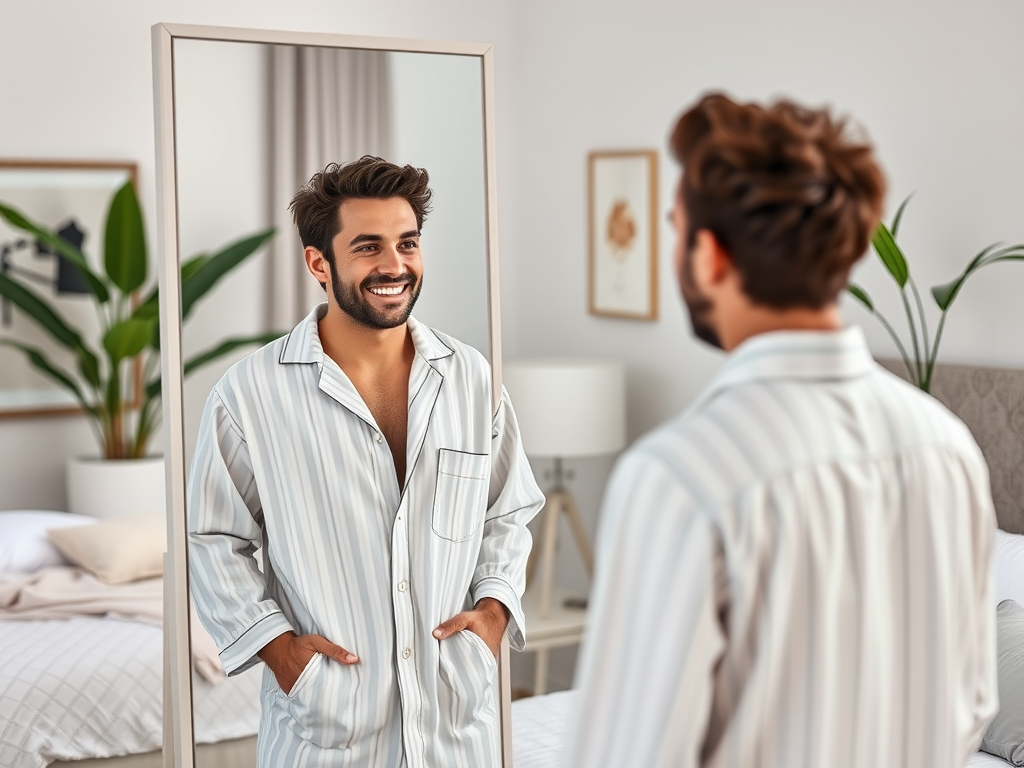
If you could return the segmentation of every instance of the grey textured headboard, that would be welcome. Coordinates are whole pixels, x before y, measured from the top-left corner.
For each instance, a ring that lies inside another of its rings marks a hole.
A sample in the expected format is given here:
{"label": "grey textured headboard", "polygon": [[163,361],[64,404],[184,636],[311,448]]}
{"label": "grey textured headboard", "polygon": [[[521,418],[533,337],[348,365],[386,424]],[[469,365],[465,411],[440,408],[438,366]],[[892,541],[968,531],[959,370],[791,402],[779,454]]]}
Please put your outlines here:
{"label": "grey textured headboard", "polygon": [[[932,386],[932,394],[958,416],[971,430],[989,465],[992,492],[1000,528],[1009,532],[1024,534],[1024,370],[938,364],[935,370]],[[884,359],[879,363],[906,379],[906,371],[901,361]]]}

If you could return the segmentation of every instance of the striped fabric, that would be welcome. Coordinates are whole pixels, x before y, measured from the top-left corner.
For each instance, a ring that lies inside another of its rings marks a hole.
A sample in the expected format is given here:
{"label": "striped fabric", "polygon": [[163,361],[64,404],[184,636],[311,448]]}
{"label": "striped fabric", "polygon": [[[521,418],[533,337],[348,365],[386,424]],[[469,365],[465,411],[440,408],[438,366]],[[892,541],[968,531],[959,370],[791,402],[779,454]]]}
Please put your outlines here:
{"label": "striped fabric", "polygon": [[[510,609],[509,637],[513,648],[523,649],[524,618],[520,604],[531,537],[526,526],[544,502],[522,450],[513,410],[505,394],[494,416],[491,407],[489,366],[478,352],[409,319],[415,354],[409,385],[407,484],[400,493],[390,449],[351,382],[321,348],[316,322],[327,306],[323,304],[288,336],[268,345],[229,370],[210,395],[203,419],[189,486],[190,575],[196,609],[218,645],[229,675],[257,663],[257,652],[279,633],[320,634],[361,657],[349,667],[317,654],[287,696],[269,669],[264,669],[258,754],[260,766],[476,768],[498,764],[499,728],[494,689],[496,662],[483,640],[467,630],[441,642],[431,636],[434,627],[485,597],[495,597]],[[258,570],[252,554],[262,545],[266,577]]]}
{"label": "striped fabric", "polygon": [[572,719],[564,764],[583,767],[864,768],[962,768],[996,709],[994,622],[990,560],[995,521],[984,460],[967,429],[940,404],[875,365],[858,328],[832,332],[781,332],[756,336],[739,347],[691,410],[642,439],[617,464],[604,502],[591,621],[578,670],[579,706]]}

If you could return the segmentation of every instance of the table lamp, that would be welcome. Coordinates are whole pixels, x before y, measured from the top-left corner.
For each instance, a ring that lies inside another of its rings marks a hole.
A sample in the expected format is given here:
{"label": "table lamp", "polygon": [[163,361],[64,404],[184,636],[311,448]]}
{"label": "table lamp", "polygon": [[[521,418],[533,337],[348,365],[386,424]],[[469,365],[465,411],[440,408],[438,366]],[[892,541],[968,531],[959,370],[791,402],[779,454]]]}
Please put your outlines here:
{"label": "table lamp", "polygon": [[577,506],[564,484],[563,459],[607,455],[621,450],[625,444],[625,376],[623,364],[617,360],[553,359],[507,361],[503,368],[503,383],[509,393],[517,418],[525,451],[529,457],[554,459],[554,486],[546,492],[546,503],[541,512],[541,532],[539,546],[533,547],[527,568],[527,584],[531,583],[538,559],[542,568],[539,603],[541,619],[550,614],[554,561],[560,515],[566,516],[588,575],[593,575],[593,556]]}

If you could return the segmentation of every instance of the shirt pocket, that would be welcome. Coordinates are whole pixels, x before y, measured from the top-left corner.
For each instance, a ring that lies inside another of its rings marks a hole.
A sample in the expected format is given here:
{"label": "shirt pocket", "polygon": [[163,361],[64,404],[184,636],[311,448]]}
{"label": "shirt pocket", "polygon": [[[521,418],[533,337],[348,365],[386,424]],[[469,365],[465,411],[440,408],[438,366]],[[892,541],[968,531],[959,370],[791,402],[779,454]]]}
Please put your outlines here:
{"label": "shirt pocket", "polygon": [[494,720],[496,715],[495,679],[497,668],[496,660],[484,640],[467,629],[457,632],[448,638],[440,641],[438,677],[438,703],[441,712],[446,714],[455,733],[480,730],[481,726]]}
{"label": "shirt pocket", "polygon": [[448,449],[440,449],[435,492],[432,513],[432,528],[435,534],[445,539],[456,542],[472,539],[482,526],[486,511],[489,459],[488,454],[477,454]]}

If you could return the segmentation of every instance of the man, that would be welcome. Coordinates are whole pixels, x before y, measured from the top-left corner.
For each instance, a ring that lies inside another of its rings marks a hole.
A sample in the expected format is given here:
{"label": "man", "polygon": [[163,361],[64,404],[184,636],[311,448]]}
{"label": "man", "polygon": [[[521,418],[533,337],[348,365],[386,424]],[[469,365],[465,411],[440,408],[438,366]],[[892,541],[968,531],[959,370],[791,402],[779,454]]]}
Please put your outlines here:
{"label": "man", "polygon": [[[498,765],[499,730],[493,684],[500,641],[506,631],[514,648],[524,647],[521,598],[530,540],[526,525],[544,502],[528,466],[507,394],[492,409],[489,365],[478,352],[415,321],[410,315],[423,283],[419,236],[431,197],[426,171],[367,157],[345,166],[330,165],[295,195],[291,205],[310,273],[326,288],[327,300],[289,334],[235,365],[213,389],[204,414],[190,482],[190,569],[196,608],[219,647],[228,675],[265,661],[258,757],[260,766],[476,768]],[[262,546],[262,573],[252,556]]]}
{"label": "man", "polygon": [[568,735],[566,765],[583,767],[864,768],[962,768],[996,709],[994,621],[989,565],[995,522],[985,463],[967,429],[938,403],[874,364],[860,329],[842,326],[837,305],[851,267],[865,251],[881,214],[885,182],[869,148],[849,138],[842,122],[784,101],[765,108],[710,94],[680,118],[671,145],[683,169],[672,215],[677,276],[696,336],[731,353],[721,371],[688,411],[639,441],[617,464],[604,503],[592,617],[579,669],[580,702]]}

